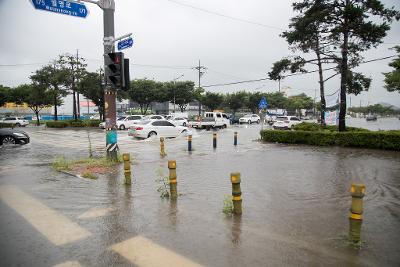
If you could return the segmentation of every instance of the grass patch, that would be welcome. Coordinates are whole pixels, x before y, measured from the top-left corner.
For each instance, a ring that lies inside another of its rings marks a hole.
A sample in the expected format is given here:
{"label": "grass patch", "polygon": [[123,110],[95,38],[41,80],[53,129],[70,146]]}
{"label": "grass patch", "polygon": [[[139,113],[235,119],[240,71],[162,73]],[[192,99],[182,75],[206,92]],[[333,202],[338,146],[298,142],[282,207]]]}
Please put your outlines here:
{"label": "grass patch", "polygon": [[82,177],[90,179],[97,179],[97,176],[88,170],[84,171],[81,175]]}
{"label": "grass patch", "polygon": [[232,196],[227,195],[224,197],[223,204],[223,210],[222,208],[223,213],[227,215],[231,215],[233,212],[233,205]]}
{"label": "grass patch", "polygon": [[99,120],[76,120],[78,121],[72,120],[66,120],[62,121],[46,121],[46,126],[49,128],[57,128],[76,127],[98,127],[101,121]]}

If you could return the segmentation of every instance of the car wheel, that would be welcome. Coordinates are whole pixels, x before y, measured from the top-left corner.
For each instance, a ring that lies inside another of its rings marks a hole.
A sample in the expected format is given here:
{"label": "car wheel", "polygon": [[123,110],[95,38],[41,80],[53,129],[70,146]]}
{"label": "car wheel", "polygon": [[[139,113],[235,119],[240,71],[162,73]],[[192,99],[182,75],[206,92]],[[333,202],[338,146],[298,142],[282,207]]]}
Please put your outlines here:
{"label": "car wheel", "polygon": [[221,127],[223,128],[227,128],[227,125],[225,124]]}
{"label": "car wheel", "polygon": [[251,124],[251,120],[250,121],[249,119],[248,124]]}
{"label": "car wheel", "polygon": [[149,138],[157,136],[157,133],[153,131],[149,133],[148,136]]}
{"label": "car wheel", "polygon": [[120,125],[119,129],[121,130],[125,130],[125,126],[124,125]]}
{"label": "car wheel", "polygon": [[183,130],[182,130],[181,134],[182,134],[188,131],[185,129]]}
{"label": "car wheel", "polygon": [[186,125],[186,122],[183,122],[183,126],[186,127],[187,123]]}
{"label": "car wheel", "polygon": [[5,136],[7,137],[4,137],[2,141],[3,145],[11,145],[16,144],[16,139],[14,137],[10,136]]}
{"label": "car wheel", "polygon": [[261,123],[260,122],[260,120],[257,120],[257,124]]}
{"label": "car wheel", "polygon": [[22,125],[20,123],[16,123],[16,126],[19,127]]}

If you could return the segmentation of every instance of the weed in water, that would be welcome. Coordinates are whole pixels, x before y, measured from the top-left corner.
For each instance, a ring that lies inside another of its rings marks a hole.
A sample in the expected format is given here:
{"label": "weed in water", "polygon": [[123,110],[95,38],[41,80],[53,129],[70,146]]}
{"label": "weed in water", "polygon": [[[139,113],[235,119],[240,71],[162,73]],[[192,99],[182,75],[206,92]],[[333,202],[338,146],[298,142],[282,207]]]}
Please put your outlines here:
{"label": "weed in water", "polygon": [[160,168],[157,172],[158,177],[156,180],[156,181],[159,185],[157,189],[157,192],[159,192],[161,198],[169,198],[169,180],[168,176],[165,176],[163,170],[161,169]]}
{"label": "weed in water", "polygon": [[70,163],[66,160],[64,156],[57,156],[54,160],[53,165],[52,163],[53,168],[57,170],[57,171],[64,170],[71,170],[71,168]]}
{"label": "weed in water", "polygon": [[227,194],[224,198],[223,205],[223,213],[226,213],[224,214],[229,215],[233,213],[233,204],[232,197],[228,195]]}
{"label": "weed in water", "polygon": [[98,177],[89,171],[88,170],[84,171],[81,175],[82,177],[92,179],[98,179],[96,178]]}

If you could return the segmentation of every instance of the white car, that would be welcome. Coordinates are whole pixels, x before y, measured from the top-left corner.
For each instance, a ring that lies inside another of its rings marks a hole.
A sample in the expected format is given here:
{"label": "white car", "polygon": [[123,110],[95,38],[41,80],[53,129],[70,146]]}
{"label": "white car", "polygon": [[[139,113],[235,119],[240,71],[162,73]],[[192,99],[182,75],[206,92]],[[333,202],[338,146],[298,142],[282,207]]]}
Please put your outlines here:
{"label": "white car", "polygon": [[[128,128],[132,126],[141,122],[141,120],[145,117],[142,115],[128,115],[130,116],[126,116],[118,117],[116,121],[116,122],[118,129],[123,130]],[[105,122],[101,122],[99,125],[99,128],[105,128]]]}
{"label": "white car", "polygon": [[252,124],[250,123],[255,123],[259,124],[260,122],[260,117],[256,114],[248,114],[244,116],[239,119],[239,124],[245,123]]}
{"label": "white car", "polygon": [[172,118],[168,120],[175,125],[180,126],[182,126],[186,127],[188,122],[189,121],[185,118],[181,118],[177,117],[178,118]]}
{"label": "white car", "polygon": [[128,135],[139,138],[148,138],[153,136],[168,137],[176,137],[183,133],[187,131],[187,127],[177,126],[166,120],[161,120],[151,121],[142,121],[141,124],[133,126],[130,129]]}
{"label": "white car", "polygon": [[294,116],[278,116],[277,115],[276,120],[273,125],[273,128],[276,129],[291,129],[295,126],[294,125],[301,123],[302,121],[298,118]]}
{"label": "white car", "polygon": [[2,123],[11,124],[12,124],[18,127],[24,127],[29,124],[29,121],[19,117],[7,117],[1,120]]}
{"label": "white car", "polygon": [[144,117],[143,120],[149,121],[164,120],[165,120],[165,117],[161,115],[148,115]]}

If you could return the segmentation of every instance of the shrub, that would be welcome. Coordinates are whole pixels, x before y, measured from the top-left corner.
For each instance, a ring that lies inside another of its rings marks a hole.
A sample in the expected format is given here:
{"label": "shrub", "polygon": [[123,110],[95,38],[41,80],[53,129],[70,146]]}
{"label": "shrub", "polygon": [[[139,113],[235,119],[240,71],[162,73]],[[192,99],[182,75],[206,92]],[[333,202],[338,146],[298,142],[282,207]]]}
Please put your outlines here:
{"label": "shrub", "polygon": [[[333,126],[329,125],[323,126],[321,124],[313,123],[303,122],[294,126],[294,130],[299,131],[314,131],[312,132],[318,131],[322,131],[337,132],[338,130],[338,126]],[[350,127],[346,127],[346,131],[351,132],[369,132],[369,130],[360,128]]]}
{"label": "shrub", "polygon": [[11,128],[15,127],[15,125],[8,123],[6,123],[0,122],[0,128]]}
{"label": "shrub", "polygon": [[392,150],[400,150],[400,131],[381,131],[377,132],[369,131],[360,131],[356,128],[357,130],[346,132],[320,131],[289,131],[265,130],[261,132],[261,137],[263,141],[294,144],[303,144],[323,146],[330,146],[335,145],[347,147],[353,147],[368,148]]}
{"label": "shrub", "polygon": [[67,121],[46,121],[46,126],[50,128],[64,128],[70,125],[68,123]]}
{"label": "shrub", "polygon": [[78,121],[71,120],[73,121],[69,121],[69,126],[72,127],[85,127],[85,123],[81,120],[76,120]]}
{"label": "shrub", "polygon": [[100,120],[86,120],[84,121],[85,127],[98,127],[101,122]]}

